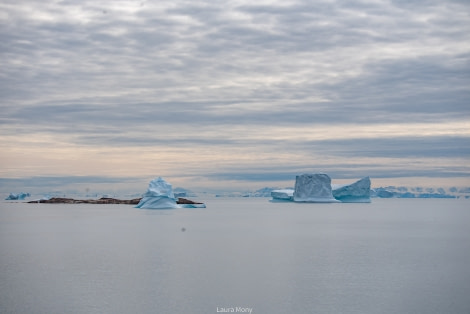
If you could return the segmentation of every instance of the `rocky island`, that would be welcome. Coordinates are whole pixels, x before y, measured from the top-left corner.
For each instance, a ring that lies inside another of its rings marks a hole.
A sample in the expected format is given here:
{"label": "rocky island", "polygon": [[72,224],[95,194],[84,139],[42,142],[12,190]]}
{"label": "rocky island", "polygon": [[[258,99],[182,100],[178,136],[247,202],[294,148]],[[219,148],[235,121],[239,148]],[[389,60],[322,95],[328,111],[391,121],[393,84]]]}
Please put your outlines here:
{"label": "rocky island", "polygon": [[124,204],[135,205],[136,208],[149,209],[161,209],[184,208],[203,208],[207,207],[204,203],[196,202],[188,199],[175,197],[172,189],[172,185],[159,176],[157,179],[150,181],[148,190],[144,193],[142,198],[138,198],[127,200],[122,200],[113,198],[103,197],[99,199],[84,199],[86,200],[79,199],[55,197],[47,199],[42,199],[28,202],[28,203],[69,204]]}
{"label": "rocky island", "polygon": [[[127,200],[122,200],[113,198],[103,197],[99,199],[87,199],[85,200],[69,198],[53,197],[54,198],[37,200],[26,202],[29,203],[45,203],[68,204],[123,204],[136,205],[140,202],[142,198],[139,198]],[[204,203],[195,202],[191,200],[183,198],[178,198],[176,201],[177,204],[202,204]]]}

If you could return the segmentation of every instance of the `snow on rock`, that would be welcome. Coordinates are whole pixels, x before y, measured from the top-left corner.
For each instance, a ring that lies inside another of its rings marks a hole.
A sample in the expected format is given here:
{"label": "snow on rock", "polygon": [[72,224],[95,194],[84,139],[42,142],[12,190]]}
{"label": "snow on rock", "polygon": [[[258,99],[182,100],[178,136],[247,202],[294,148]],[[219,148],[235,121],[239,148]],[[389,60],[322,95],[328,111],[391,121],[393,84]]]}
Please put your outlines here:
{"label": "snow on rock", "polygon": [[162,209],[185,208],[205,208],[205,204],[177,204],[177,200],[173,192],[172,185],[164,180],[163,178],[159,177],[156,179],[152,180],[149,184],[148,190],[143,196],[140,202],[136,206],[136,208],[149,209]]}
{"label": "snow on rock", "polygon": [[341,185],[332,185],[332,193],[334,198],[342,202],[351,203],[371,203],[370,196],[370,190],[371,182],[369,177],[365,177],[351,184]]}
{"label": "snow on rock", "polygon": [[327,203],[340,202],[333,197],[331,185],[331,178],[326,174],[304,174],[296,176],[295,189],[293,194],[293,198],[294,202],[310,202]]}
{"label": "snow on rock", "polygon": [[279,190],[273,190],[271,191],[271,195],[273,199],[273,201],[293,201],[293,197],[294,191],[293,189],[283,189]]}

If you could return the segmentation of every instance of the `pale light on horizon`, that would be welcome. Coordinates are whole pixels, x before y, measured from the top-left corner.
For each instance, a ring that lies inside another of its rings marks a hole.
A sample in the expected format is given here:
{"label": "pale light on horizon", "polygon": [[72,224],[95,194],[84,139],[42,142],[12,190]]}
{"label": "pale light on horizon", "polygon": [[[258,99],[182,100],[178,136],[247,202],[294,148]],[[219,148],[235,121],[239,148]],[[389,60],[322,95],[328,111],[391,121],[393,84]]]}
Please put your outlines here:
{"label": "pale light on horizon", "polygon": [[470,180],[470,109],[468,105],[470,45],[468,3],[438,2],[425,6],[419,3],[375,2],[360,5],[335,1],[256,2],[242,1],[161,1],[157,3],[124,1],[115,4],[99,1],[72,1],[41,4],[27,0],[20,3],[7,1],[0,4],[0,37],[3,43],[0,94],[0,179],[54,177],[102,177],[105,182],[128,178],[139,181],[162,175],[178,184],[226,189],[287,182],[287,177],[304,172],[330,172],[333,178],[348,180],[365,176],[394,180],[418,177]]}

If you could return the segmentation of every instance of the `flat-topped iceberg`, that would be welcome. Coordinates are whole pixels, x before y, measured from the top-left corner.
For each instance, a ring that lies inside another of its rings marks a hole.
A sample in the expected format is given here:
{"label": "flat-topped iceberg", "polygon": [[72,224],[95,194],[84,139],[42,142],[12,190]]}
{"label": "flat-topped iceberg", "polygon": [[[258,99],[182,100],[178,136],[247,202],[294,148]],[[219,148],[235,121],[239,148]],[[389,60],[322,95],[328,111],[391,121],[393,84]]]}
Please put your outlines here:
{"label": "flat-topped iceberg", "polygon": [[332,193],[334,198],[342,202],[351,203],[371,203],[370,194],[370,190],[371,182],[369,177],[365,177],[351,184],[339,185],[332,184]]}
{"label": "flat-topped iceberg", "polygon": [[304,174],[296,176],[295,187],[293,197],[294,202],[310,202],[327,203],[340,202],[333,197],[331,185],[331,178],[326,174]]}
{"label": "flat-topped iceberg", "polygon": [[148,189],[140,201],[136,206],[136,208],[149,209],[162,209],[185,208],[206,208],[205,204],[196,203],[192,203],[178,204],[173,192],[172,185],[164,180],[163,178],[159,177],[150,182]]}

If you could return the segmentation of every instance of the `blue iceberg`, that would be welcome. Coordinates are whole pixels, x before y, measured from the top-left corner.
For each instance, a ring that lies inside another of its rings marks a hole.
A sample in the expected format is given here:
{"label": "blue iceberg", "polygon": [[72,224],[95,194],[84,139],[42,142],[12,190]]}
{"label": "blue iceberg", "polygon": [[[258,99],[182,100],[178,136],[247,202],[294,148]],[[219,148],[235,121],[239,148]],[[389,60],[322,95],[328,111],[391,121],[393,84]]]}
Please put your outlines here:
{"label": "blue iceberg", "polygon": [[271,195],[273,199],[273,201],[280,201],[278,202],[285,201],[293,201],[293,197],[294,191],[293,189],[282,189],[280,190],[273,190],[271,191]]}
{"label": "blue iceberg", "polygon": [[351,184],[339,185],[332,185],[332,193],[334,198],[342,202],[351,203],[371,203],[370,194],[370,190],[371,182],[369,177],[365,177]]}
{"label": "blue iceberg", "polygon": [[272,202],[301,202],[324,203],[333,203],[337,202],[350,203],[370,203],[371,185],[370,177],[365,177],[353,183],[341,185],[331,184],[331,178],[325,174],[303,174],[296,177],[295,189],[290,189],[274,190],[271,192]]}
{"label": "blue iceberg", "polygon": [[17,194],[11,193],[9,195],[5,200],[25,200],[25,198],[30,196],[30,194],[28,193],[24,193],[22,192]]}
{"label": "blue iceberg", "polygon": [[327,174],[303,174],[296,177],[295,187],[293,197],[294,202],[305,202],[324,203],[328,203],[339,202],[332,196],[331,179]]}
{"label": "blue iceberg", "polygon": [[163,178],[159,177],[150,182],[148,189],[140,201],[136,206],[136,208],[147,209],[163,209],[186,208],[206,208],[205,204],[194,204],[192,203],[178,204],[172,189],[172,185],[164,180]]}

